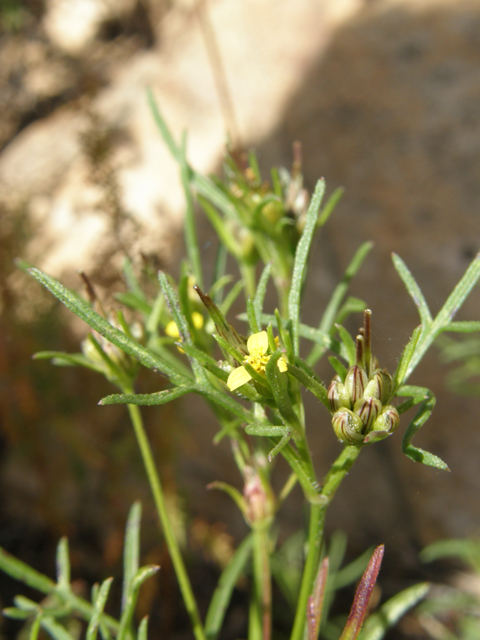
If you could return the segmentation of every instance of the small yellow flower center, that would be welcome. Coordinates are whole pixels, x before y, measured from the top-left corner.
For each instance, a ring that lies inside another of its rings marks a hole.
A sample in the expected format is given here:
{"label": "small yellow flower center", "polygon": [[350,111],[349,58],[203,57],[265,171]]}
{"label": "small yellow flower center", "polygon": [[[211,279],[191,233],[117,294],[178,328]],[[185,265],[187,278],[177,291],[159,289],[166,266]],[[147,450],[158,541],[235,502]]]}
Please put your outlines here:
{"label": "small yellow flower center", "polygon": [[265,373],[265,367],[269,360],[270,356],[259,352],[255,352],[245,357],[244,362],[250,364],[254,368],[256,372],[261,373]]}

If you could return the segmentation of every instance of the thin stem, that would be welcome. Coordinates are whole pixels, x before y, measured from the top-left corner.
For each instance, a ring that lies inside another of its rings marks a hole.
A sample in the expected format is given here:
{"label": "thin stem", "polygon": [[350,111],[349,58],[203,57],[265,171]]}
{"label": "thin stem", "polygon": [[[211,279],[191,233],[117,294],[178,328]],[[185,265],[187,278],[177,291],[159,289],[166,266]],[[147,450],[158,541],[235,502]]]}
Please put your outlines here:
{"label": "thin stem", "polygon": [[259,527],[254,529],[253,563],[255,582],[255,589],[257,600],[257,605],[261,613],[262,640],[270,640],[271,634],[271,602],[272,598],[271,589],[271,579],[269,549],[269,531],[268,527]]}
{"label": "thin stem", "polygon": [[186,609],[190,618],[196,640],[207,640],[200,617],[195,599],[177,541],[174,535],[168,514],[160,479],[153,458],[150,446],[144,428],[140,411],[137,405],[127,405],[149,482],[152,492],[156,509],[182,594]]}
{"label": "thin stem", "polygon": [[342,452],[332,466],[326,477],[325,482],[319,497],[321,501],[317,504],[311,504],[307,556],[304,569],[299,597],[297,604],[295,620],[290,640],[302,640],[304,636],[308,598],[312,594],[315,577],[318,569],[323,538],[326,511],[344,477],[346,476],[359,455],[361,447],[353,446],[345,446]]}

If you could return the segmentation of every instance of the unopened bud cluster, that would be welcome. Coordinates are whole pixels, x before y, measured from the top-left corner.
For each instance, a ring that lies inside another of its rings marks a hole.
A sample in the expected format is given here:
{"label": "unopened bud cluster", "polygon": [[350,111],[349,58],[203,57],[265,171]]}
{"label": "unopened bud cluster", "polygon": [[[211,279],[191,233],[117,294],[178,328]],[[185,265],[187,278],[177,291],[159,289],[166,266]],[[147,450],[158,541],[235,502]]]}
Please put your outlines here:
{"label": "unopened bud cluster", "polygon": [[393,393],[392,377],[384,370],[378,368],[376,360],[371,356],[370,343],[370,317],[371,313],[368,309],[365,313],[365,320],[364,327],[357,339],[357,349],[356,364],[350,367],[343,381],[337,375],[328,388],[328,397],[333,415],[332,420],[332,426],[339,440],[346,444],[364,444],[377,441],[390,435],[398,426],[400,420],[398,412],[389,402]]}

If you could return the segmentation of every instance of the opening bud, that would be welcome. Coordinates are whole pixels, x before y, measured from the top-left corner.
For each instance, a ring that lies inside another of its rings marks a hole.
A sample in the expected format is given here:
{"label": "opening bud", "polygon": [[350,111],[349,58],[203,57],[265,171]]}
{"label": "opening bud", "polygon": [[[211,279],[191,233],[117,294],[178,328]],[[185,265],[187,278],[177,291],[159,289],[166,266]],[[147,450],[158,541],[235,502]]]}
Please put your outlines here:
{"label": "opening bud", "polygon": [[378,417],[375,421],[373,425],[373,430],[378,431],[385,431],[389,435],[393,433],[399,425],[400,421],[400,417],[398,412],[394,406],[390,405],[386,405],[383,409]]}
{"label": "opening bud", "polygon": [[382,409],[382,405],[379,399],[369,397],[371,398],[363,398],[357,401],[354,406],[354,411],[361,419],[366,431],[370,430],[370,426],[376,421]]}
{"label": "opening bud", "polygon": [[344,384],[337,380],[333,380],[330,385],[328,389],[328,398],[332,411],[335,412],[344,407],[350,409],[351,405],[350,397],[346,388]]}
{"label": "opening bud", "polygon": [[363,423],[360,417],[347,408],[342,408],[333,415],[332,420],[332,425],[337,438],[342,442],[346,444],[358,444],[363,442],[364,438],[362,431],[364,427]]}
{"label": "opening bud", "polygon": [[353,365],[348,371],[345,380],[345,387],[354,406],[355,402],[363,397],[365,389],[368,383],[368,379],[365,371],[360,365]]}
{"label": "opening bud", "polygon": [[387,403],[390,398],[392,387],[392,377],[386,372],[378,369],[367,385],[364,392],[364,397],[372,397],[380,400],[382,404]]}

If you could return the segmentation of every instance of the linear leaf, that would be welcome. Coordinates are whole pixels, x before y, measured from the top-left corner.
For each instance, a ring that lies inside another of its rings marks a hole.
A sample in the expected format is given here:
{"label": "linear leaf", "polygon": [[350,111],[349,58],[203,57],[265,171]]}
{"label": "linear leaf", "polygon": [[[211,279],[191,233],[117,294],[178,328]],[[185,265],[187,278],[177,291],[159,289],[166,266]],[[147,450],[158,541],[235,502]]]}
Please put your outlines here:
{"label": "linear leaf", "polygon": [[107,578],[101,585],[93,603],[93,611],[87,629],[86,636],[86,640],[96,640],[99,624],[100,626],[100,621],[106,602],[113,578]]}
{"label": "linear leaf", "polygon": [[380,609],[369,617],[360,635],[359,640],[382,640],[387,630],[393,626],[403,615],[425,597],[430,587],[429,583],[420,583],[402,591],[391,598],[379,608]]}
{"label": "linear leaf", "polygon": [[138,569],[138,570],[132,580],[125,605],[121,616],[117,638],[117,640],[125,640],[129,635],[132,621],[141,585],[149,578],[156,574],[161,567],[154,565],[148,565]]}
{"label": "linear leaf", "polygon": [[40,619],[40,624],[51,636],[55,640],[75,640],[75,638],[61,625],[55,621],[52,617],[48,616],[42,616]]}
{"label": "linear leaf", "polygon": [[392,253],[392,260],[397,271],[404,283],[418,310],[422,324],[426,327],[429,325],[432,320],[432,316],[426,301],[420,288],[407,266],[397,254]]}
{"label": "linear leaf", "polygon": [[263,308],[264,301],[266,293],[268,282],[271,272],[272,267],[272,263],[270,262],[265,265],[258,284],[253,302],[257,323],[260,327],[261,323],[261,319]]}
{"label": "linear leaf", "polygon": [[147,615],[142,618],[138,628],[137,639],[138,640],[147,640],[148,638],[148,624],[149,616]]}
{"label": "linear leaf", "polygon": [[98,404],[103,406],[104,405],[123,404],[144,405],[148,406],[155,405],[162,405],[167,403],[186,394],[195,390],[195,386],[183,386],[165,390],[159,392],[147,394],[113,394],[103,398]]}
{"label": "linear leaf", "polygon": [[122,600],[122,612],[125,608],[132,585],[133,580],[139,568],[140,540],[140,525],[142,509],[140,502],[136,501],[131,507],[127,521],[125,535],[123,562],[123,577]]}
{"label": "linear leaf", "polygon": [[[174,289],[165,273],[158,271],[158,277],[160,285],[163,292],[174,321],[183,342],[188,345],[193,345],[193,343],[188,322],[182,309],[177,295]],[[195,376],[198,381],[206,381],[205,371],[194,358],[189,358],[191,366]]]}
{"label": "linear leaf", "polygon": [[68,540],[66,537],[62,537],[59,542],[57,547],[56,558],[57,582],[58,588],[68,590],[70,589],[70,568],[69,551]]}
{"label": "linear leaf", "polygon": [[251,554],[253,545],[253,535],[250,533],[242,542],[236,550],[230,561],[222,573],[217,586],[212,597],[207,613],[205,625],[205,633],[208,640],[215,640],[220,632],[226,611],[236,584],[241,575],[245,572],[245,568]]}
{"label": "linear leaf", "polygon": [[288,302],[289,319],[292,321],[292,341],[295,355],[299,355],[299,339],[300,307],[301,293],[304,281],[306,271],[308,256],[317,222],[319,209],[325,190],[325,182],[321,179],[317,184],[307,212],[305,226],[301,237],[298,243],[295,255],[295,259],[293,268],[292,281]]}
{"label": "linear leaf", "polygon": [[420,408],[404,434],[402,445],[402,451],[413,461],[445,471],[451,471],[445,462],[435,455],[416,447],[411,444],[414,436],[431,415],[436,402],[435,396],[429,389],[413,386],[404,386],[397,390],[397,395],[402,396],[412,396],[416,405],[421,400]]}
{"label": "linear leaf", "polygon": [[152,352],[146,349],[108,322],[91,308],[87,303],[76,294],[65,287],[58,281],[35,268],[27,270],[29,274],[42,284],[69,309],[88,324],[92,328],[109,341],[121,349],[148,368],[162,372],[178,385],[190,381],[179,373],[175,369],[159,358]]}

